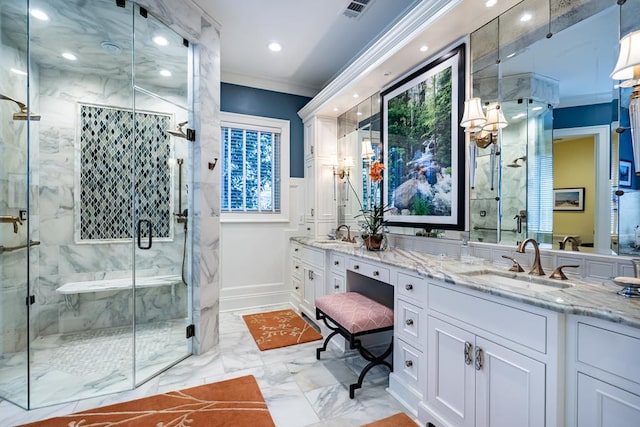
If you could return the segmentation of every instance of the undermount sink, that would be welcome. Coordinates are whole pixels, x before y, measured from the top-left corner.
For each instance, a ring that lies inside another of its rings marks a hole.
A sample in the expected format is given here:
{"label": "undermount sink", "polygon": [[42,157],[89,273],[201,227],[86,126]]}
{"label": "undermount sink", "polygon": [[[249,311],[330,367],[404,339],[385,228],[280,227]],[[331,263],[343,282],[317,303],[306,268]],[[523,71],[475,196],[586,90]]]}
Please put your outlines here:
{"label": "undermount sink", "polygon": [[551,279],[541,276],[532,275],[525,273],[517,273],[508,271],[490,270],[478,270],[460,274],[464,276],[481,278],[491,285],[524,288],[536,291],[548,291],[568,288],[574,286],[566,281]]}
{"label": "undermount sink", "polygon": [[314,243],[319,244],[335,244],[352,245],[356,245],[356,243],[349,242],[341,240],[335,239],[314,239]]}

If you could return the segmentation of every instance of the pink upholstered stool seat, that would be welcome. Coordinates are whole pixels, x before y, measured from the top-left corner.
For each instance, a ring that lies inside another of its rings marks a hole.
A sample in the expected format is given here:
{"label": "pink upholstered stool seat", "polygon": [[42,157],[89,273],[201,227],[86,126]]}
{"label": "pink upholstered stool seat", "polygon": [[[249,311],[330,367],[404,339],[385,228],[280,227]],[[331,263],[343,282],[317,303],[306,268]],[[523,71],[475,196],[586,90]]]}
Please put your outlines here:
{"label": "pink upholstered stool seat", "polygon": [[334,294],[318,297],[315,301],[316,307],[351,333],[356,334],[360,332],[381,329],[393,326],[393,310],[356,292],[346,292],[348,293]]}
{"label": "pink upholstered stool seat", "polygon": [[316,349],[316,358],[320,360],[320,354],[325,351],[330,340],[339,333],[346,339],[351,349],[357,349],[362,357],[369,362],[362,370],[356,383],[349,385],[349,395],[353,400],[356,389],[362,388],[364,378],[368,371],[374,367],[380,365],[386,366],[393,372],[393,364],[385,359],[391,356],[393,349],[393,338],[386,350],[377,356],[364,347],[360,339],[361,335],[372,334],[393,330],[393,310],[356,292],[348,292],[346,293],[326,295],[315,299],[316,311],[316,319],[323,320],[326,326],[332,331],[326,338],[322,347]]}

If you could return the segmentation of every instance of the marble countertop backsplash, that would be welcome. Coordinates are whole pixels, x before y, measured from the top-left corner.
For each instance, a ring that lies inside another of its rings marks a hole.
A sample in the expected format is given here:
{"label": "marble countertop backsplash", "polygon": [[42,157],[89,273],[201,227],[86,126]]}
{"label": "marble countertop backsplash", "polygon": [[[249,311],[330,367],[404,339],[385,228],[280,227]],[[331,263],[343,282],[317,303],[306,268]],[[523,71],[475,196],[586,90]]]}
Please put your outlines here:
{"label": "marble countertop backsplash", "polygon": [[457,257],[430,254],[396,248],[391,248],[378,252],[368,251],[364,247],[340,241],[320,240],[307,237],[294,237],[292,240],[304,245],[338,252],[398,268],[409,270],[422,277],[443,280],[449,284],[466,288],[562,313],[588,316],[640,328],[640,299],[630,299],[616,294],[621,288],[610,280],[588,281],[571,277],[567,280],[551,279],[545,276],[529,276],[527,272],[519,273],[508,272],[508,268],[481,258],[469,256]]}

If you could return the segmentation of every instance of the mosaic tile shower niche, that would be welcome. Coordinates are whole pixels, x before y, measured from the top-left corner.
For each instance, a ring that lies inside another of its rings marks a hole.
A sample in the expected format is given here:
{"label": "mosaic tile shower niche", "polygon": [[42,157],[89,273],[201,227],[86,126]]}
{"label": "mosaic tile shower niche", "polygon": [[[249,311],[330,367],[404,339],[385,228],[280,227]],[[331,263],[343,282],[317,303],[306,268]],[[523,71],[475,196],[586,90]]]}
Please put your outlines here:
{"label": "mosaic tile shower niche", "polygon": [[[166,114],[133,111],[111,107],[80,104],[80,179],[78,224],[79,241],[108,241],[133,238],[132,218],[147,219],[153,224],[153,238],[171,238],[171,175],[169,165],[171,151],[169,134],[165,133],[171,123],[171,116]],[[133,205],[131,199],[132,179],[135,179],[135,196]]]}

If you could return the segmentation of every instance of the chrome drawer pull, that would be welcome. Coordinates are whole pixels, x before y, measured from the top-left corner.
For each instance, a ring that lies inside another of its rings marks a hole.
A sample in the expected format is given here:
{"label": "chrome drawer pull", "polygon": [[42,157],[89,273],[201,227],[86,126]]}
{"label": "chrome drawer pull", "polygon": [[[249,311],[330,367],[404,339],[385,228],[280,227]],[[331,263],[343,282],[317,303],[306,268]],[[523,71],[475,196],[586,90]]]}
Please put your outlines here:
{"label": "chrome drawer pull", "polygon": [[374,271],[373,274],[373,276],[378,276],[380,275],[379,271]]}
{"label": "chrome drawer pull", "polygon": [[406,284],[405,287],[405,289],[409,291],[413,290],[413,285],[411,284]]}
{"label": "chrome drawer pull", "polygon": [[407,326],[412,326],[414,323],[415,322],[411,319],[407,319],[405,323],[406,323]]}
{"label": "chrome drawer pull", "polygon": [[475,351],[475,368],[477,371],[481,370],[481,369],[483,365],[483,353],[481,348],[477,347]]}
{"label": "chrome drawer pull", "polygon": [[359,270],[359,265],[354,265],[354,270]]}
{"label": "chrome drawer pull", "polygon": [[340,289],[340,286],[338,285],[334,285],[334,289],[337,289],[335,290]]}
{"label": "chrome drawer pull", "polygon": [[472,357],[471,353],[472,351],[472,344],[469,342],[465,342],[464,347],[464,356],[465,364],[467,365],[471,365],[472,361]]}
{"label": "chrome drawer pull", "polygon": [[412,360],[406,360],[405,362],[405,366],[409,368],[410,368],[414,365],[413,364]]}

